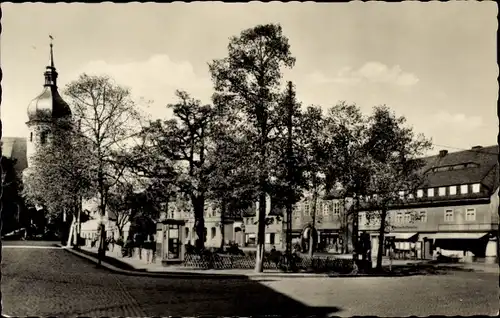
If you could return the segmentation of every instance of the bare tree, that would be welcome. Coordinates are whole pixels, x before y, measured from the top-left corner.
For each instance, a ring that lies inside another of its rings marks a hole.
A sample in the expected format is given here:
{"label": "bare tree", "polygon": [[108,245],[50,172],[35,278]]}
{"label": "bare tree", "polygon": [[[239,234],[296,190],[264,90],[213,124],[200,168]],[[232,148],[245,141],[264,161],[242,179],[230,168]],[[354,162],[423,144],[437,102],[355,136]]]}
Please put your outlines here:
{"label": "bare tree", "polygon": [[[67,85],[64,92],[72,108],[74,117],[81,122],[81,134],[90,143],[91,155],[96,166],[90,178],[95,188],[98,199],[100,216],[105,217],[108,200],[108,192],[120,179],[123,175],[126,165],[124,161],[128,157],[123,154],[132,144],[140,129],[140,114],[129,90],[117,84],[110,78],[106,76],[92,76],[83,74],[76,80]],[[100,256],[104,253],[104,225],[101,225],[101,239],[99,245]]]}

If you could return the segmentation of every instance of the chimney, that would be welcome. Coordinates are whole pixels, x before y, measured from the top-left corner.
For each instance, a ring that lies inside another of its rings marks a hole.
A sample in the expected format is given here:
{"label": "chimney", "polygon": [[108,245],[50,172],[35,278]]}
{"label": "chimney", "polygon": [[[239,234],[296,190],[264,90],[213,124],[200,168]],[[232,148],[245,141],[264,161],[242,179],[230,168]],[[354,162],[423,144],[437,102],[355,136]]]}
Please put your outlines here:
{"label": "chimney", "polygon": [[447,150],[440,150],[439,152],[439,156],[442,157],[446,156],[448,152]]}
{"label": "chimney", "polygon": [[478,146],[474,146],[470,149],[475,150],[479,150],[483,147],[479,145]]}

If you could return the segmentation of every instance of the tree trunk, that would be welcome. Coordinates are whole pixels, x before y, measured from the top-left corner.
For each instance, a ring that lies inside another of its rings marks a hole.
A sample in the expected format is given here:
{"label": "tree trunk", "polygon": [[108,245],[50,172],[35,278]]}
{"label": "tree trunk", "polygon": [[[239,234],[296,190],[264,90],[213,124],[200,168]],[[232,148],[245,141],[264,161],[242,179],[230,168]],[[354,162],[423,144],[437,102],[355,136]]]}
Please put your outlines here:
{"label": "tree trunk", "polygon": [[263,272],[263,265],[265,249],[265,232],[266,226],[265,222],[266,214],[266,194],[262,189],[259,198],[258,224],[257,247],[256,253],[256,257],[255,272]]}
{"label": "tree trunk", "polygon": [[267,135],[267,117],[265,113],[262,113],[257,116],[260,123],[261,131],[260,139],[259,168],[259,200],[258,223],[257,245],[256,256],[255,272],[263,272],[263,265],[265,249],[265,234],[266,226],[265,222],[266,214],[266,200],[267,180],[266,157]]}
{"label": "tree trunk", "polygon": [[225,243],[225,226],[226,208],[226,204],[225,200],[222,201],[221,212],[220,222],[221,236],[221,240],[220,249],[223,250]]}
{"label": "tree trunk", "polygon": [[317,202],[318,192],[317,190],[316,179],[317,178],[313,177],[314,181],[313,182],[313,189],[314,187],[313,194],[313,206],[312,225],[311,230],[309,238],[309,251],[308,255],[312,258],[314,253],[315,244],[314,244],[316,240],[316,234],[317,234],[315,230]]}
{"label": "tree trunk", "polygon": [[352,234],[353,254],[353,259],[356,263],[359,259],[358,254],[358,246],[359,218],[359,205],[360,207],[359,201],[359,197],[357,194],[354,199],[356,200],[353,212],[353,225]]}
{"label": "tree trunk", "polygon": [[71,245],[74,233],[75,225],[75,218],[73,217],[71,222],[68,235],[66,247],[71,247]]}
{"label": "tree trunk", "polygon": [[384,245],[385,229],[385,221],[387,214],[387,209],[383,208],[380,219],[381,224],[380,225],[379,234],[379,238],[377,256],[377,261],[376,266],[377,270],[381,270],[382,268],[382,261]]}
{"label": "tree trunk", "polygon": [[205,246],[206,236],[204,217],[204,199],[196,198],[193,201],[192,199],[195,216],[195,228],[197,236],[198,237],[195,242],[195,246],[197,250],[203,250]]}

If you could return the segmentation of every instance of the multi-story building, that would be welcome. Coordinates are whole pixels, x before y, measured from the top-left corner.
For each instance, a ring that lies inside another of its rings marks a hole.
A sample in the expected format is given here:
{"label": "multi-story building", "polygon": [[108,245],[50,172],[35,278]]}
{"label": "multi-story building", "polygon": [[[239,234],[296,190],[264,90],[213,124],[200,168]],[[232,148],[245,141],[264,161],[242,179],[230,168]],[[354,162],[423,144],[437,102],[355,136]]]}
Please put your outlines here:
{"label": "multi-story building", "polygon": [[[484,258],[489,261],[495,260],[497,254],[498,216],[498,189],[499,185],[498,146],[474,147],[469,150],[450,153],[443,150],[437,155],[424,158],[425,166],[423,170],[425,181],[416,193],[408,194],[404,205],[393,206],[388,213],[388,237],[394,239],[397,250],[425,259],[435,257],[438,252],[445,255],[469,259],[473,257]],[[360,212],[359,229],[369,232],[372,238],[372,255],[375,256],[379,247],[378,236],[379,222],[368,221],[366,212]]]}
{"label": "multi-story building", "polygon": [[[352,248],[351,240],[352,234],[352,222],[350,222],[351,216],[348,212],[352,201],[348,198],[343,198],[340,191],[335,190],[327,194],[320,195],[316,203],[316,211],[314,221],[314,227],[317,231],[317,244],[316,249],[320,251],[339,253],[348,253]],[[301,245],[303,249],[308,247],[306,245],[309,229],[313,226],[314,204],[312,195],[308,194],[302,200],[294,206],[292,218],[292,241]]]}
{"label": "multi-story building", "polygon": [[[283,228],[283,211],[272,206],[272,201],[268,196],[266,199],[266,217],[269,221],[266,226],[265,241],[265,248],[269,249],[273,247],[280,249],[285,245],[285,238]],[[257,245],[258,223],[258,219],[259,203],[257,202],[254,206],[245,213],[243,217],[244,229],[244,242],[243,246],[249,247],[253,247]]]}

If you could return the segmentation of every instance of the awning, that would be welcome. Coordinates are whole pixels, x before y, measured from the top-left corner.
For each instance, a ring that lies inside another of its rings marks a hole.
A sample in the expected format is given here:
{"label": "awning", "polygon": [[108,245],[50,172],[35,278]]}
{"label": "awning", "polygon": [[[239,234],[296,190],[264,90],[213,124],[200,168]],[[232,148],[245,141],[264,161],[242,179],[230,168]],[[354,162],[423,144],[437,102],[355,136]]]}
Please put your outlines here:
{"label": "awning", "polygon": [[479,239],[487,235],[488,234],[487,232],[473,233],[448,232],[443,232],[443,233],[421,234],[421,237],[429,239]]}
{"label": "awning", "polygon": [[402,233],[392,233],[386,234],[386,237],[394,237],[395,239],[402,240],[407,240],[413,237],[418,234],[415,232],[404,232]]}
{"label": "awning", "polygon": [[248,238],[254,239],[255,237],[256,239],[256,234],[248,234]]}

